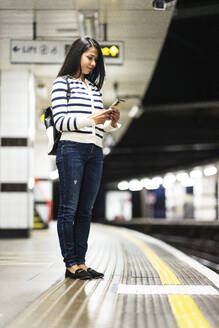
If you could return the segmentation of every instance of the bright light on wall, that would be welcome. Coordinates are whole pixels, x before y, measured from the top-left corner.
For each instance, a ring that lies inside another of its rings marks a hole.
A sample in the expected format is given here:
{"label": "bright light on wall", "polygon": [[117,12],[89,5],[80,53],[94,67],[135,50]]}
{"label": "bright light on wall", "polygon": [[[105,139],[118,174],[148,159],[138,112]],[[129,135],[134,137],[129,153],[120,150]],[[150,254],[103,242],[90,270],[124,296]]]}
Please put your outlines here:
{"label": "bright light on wall", "polygon": [[131,109],[128,114],[128,116],[132,118],[133,117],[135,117],[139,110],[139,106],[138,105],[134,105]]}
{"label": "bright light on wall", "polygon": [[217,168],[214,166],[209,166],[205,168],[204,171],[204,175],[207,176],[215,175],[217,172]]}
{"label": "bright light on wall", "polygon": [[103,153],[104,155],[108,155],[111,151],[109,147],[104,147],[103,149]]}
{"label": "bright light on wall", "polygon": [[120,182],[119,182],[117,187],[118,187],[119,190],[128,190],[129,188],[129,182],[127,181],[122,181]]}

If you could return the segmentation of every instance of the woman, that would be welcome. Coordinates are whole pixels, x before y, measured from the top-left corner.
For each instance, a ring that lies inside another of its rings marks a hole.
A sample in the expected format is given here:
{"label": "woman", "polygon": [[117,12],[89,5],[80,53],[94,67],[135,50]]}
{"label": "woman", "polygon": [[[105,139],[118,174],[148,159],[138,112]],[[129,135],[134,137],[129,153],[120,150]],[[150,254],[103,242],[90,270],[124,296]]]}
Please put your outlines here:
{"label": "woman", "polygon": [[57,227],[62,256],[66,266],[66,270],[65,277],[82,279],[102,278],[104,274],[86,266],[85,260],[92,210],[98,191],[101,179],[103,162],[102,145],[103,136],[104,132],[109,132],[115,130],[121,126],[118,122],[120,116],[119,111],[112,107],[107,110],[103,108],[102,95],[100,91],[104,81],[105,73],[102,51],[99,44],[93,39],[87,37],[78,39],[73,43],[68,52],[56,79],[53,84],[52,95],[52,105],[54,122],[57,130],[62,131],[62,135],[58,145],[56,158],[56,162],[59,174],[60,186],[60,198]]}

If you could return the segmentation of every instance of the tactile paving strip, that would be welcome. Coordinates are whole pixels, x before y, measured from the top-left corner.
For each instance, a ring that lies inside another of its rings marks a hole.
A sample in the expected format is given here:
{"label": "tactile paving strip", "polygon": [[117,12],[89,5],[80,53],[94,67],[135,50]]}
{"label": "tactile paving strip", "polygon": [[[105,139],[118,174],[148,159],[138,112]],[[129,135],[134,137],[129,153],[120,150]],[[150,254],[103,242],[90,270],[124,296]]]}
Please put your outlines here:
{"label": "tactile paving strip", "polygon": [[183,284],[188,285],[188,284],[195,285],[202,285],[200,284],[208,285],[212,285],[211,281],[209,281],[207,277],[204,276],[196,270],[187,264],[183,262],[178,257],[176,262],[176,256],[173,255],[164,250],[160,247],[147,243],[148,246],[152,249],[163,259],[165,259],[165,261],[168,265],[170,267],[180,280],[182,285]]}
{"label": "tactile paving strip", "polygon": [[[147,286],[162,285],[160,276],[151,263],[138,247],[125,238],[104,226],[96,224],[92,226],[89,243],[88,265],[105,273],[104,279],[85,281],[66,279],[59,282],[43,294],[10,324],[8,328],[67,328],[109,328],[113,327],[118,328],[128,327],[135,328],[156,328],[164,326],[168,328],[177,328],[178,324],[173,314],[168,295],[150,294],[145,295],[139,294],[118,294],[118,284]],[[182,262],[171,254],[148,242],[147,245],[165,261],[184,285],[212,285],[209,280],[192,268]],[[209,326],[205,325],[204,327],[217,327],[219,310],[218,296],[199,295],[192,297],[209,322]],[[202,328],[189,325],[187,327]]]}

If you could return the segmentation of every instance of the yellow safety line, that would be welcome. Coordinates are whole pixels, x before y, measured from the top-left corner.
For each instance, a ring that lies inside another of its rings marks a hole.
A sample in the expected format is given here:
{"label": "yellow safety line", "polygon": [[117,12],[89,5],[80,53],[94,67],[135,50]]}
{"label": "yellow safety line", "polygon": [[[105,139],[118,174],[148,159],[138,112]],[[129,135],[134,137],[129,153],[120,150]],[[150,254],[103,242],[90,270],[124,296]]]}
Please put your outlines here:
{"label": "yellow safety line", "polygon": [[186,295],[168,295],[168,297],[172,310],[179,327],[181,328],[185,328],[189,327],[194,328],[211,328],[211,326],[206,320],[200,311],[198,307],[194,301],[191,296],[184,294]]}
{"label": "yellow safety line", "polygon": [[128,239],[137,245],[145,255],[151,263],[158,273],[160,277],[163,284],[168,284],[168,285],[172,284],[177,285],[175,284],[180,284],[180,282],[176,276],[171,270],[160,257],[158,257],[156,253],[143,242],[139,239],[127,233],[123,232],[118,232],[121,234],[127,239]]}
{"label": "yellow safety line", "polygon": [[[168,296],[168,298],[174,315],[178,325],[181,328],[211,328],[210,324],[206,320],[191,296],[187,295],[173,294]],[[128,233],[112,227],[109,228],[123,236],[138,246],[153,266],[158,273],[162,282],[162,284],[177,285],[181,284],[178,278],[159,256],[149,247],[145,245],[145,243],[139,239]]]}

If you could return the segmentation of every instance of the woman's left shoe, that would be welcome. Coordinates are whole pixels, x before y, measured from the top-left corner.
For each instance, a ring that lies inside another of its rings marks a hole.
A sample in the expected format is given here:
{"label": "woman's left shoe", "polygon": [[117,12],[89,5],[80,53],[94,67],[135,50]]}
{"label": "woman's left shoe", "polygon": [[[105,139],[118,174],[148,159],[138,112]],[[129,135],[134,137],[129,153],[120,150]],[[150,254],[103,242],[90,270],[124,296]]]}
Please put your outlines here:
{"label": "woman's left shoe", "polygon": [[87,268],[87,270],[85,271],[89,272],[90,275],[91,273],[92,278],[101,278],[105,275],[102,273],[98,272],[91,268]]}
{"label": "woman's left shoe", "polygon": [[69,278],[68,277],[72,279],[78,279],[82,280],[91,279],[93,278],[91,274],[88,272],[80,268],[78,269],[73,273],[66,268],[65,277],[65,278]]}

